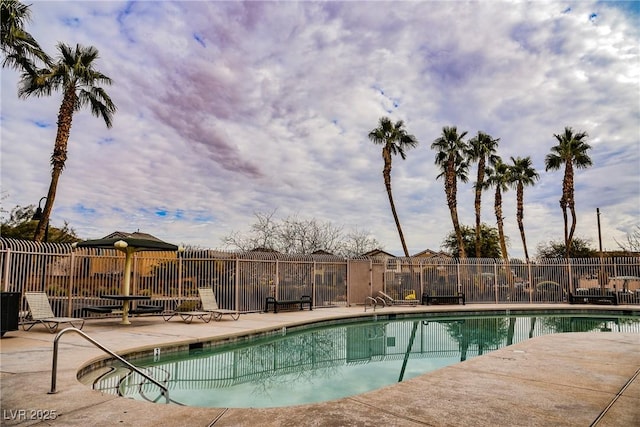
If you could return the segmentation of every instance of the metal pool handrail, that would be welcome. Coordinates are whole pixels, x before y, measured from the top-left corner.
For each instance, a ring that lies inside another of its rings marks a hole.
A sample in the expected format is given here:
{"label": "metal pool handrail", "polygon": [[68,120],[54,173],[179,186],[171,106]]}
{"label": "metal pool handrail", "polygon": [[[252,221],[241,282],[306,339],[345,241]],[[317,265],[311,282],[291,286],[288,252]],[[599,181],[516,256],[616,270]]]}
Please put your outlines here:
{"label": "metal pool handrail", "polygon": [[75,332],[77,333],[100,349],[117,359],[131,369],[148,380],[156,385],[162,390],[161,394],[165,397],[167,405],[170,402],[169,397],[169,391],[167,386],[157,381],[148,374],[104,346],[77,328],[70,327],[62,330],[57,334],[54,340],[53,349],[52,371],[51,388],[48,394],[56,394],[57,361],[58,357],[58,343],[63,334],[70,332]]}

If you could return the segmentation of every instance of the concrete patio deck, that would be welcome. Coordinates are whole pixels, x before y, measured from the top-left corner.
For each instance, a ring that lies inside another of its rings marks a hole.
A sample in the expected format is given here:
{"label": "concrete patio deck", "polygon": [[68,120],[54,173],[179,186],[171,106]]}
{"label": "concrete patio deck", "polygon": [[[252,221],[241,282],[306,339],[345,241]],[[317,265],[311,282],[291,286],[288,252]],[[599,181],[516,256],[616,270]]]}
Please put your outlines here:
{"label": "concrete patio deck", "polygon": [[[640,334],[614,332],[558,334],[535,338],[388,387],[352,397],[321,403],[283,408],[249,409],[186,407],[135,401],[97,392],[78,382],[75,375],[81,366],[106,354],[77,334],[67,334],[60,339],[56,394],[48,394],[51,384],[52,343],[56,335],[48,333],[44,327],[36,326],[30,332],[18,331],[8,332],[0,342],[0,403],[3,426],[53,425],[60,426],[402,426],[640,426]],[[216,337],[245,334],[252,330],[275,329],[312,320],[365,315],[361,307],[326,308],[292,312],[243,314],[238,321],[224,320],[218,322],[185,324],[177,317],[168,322],[157,316],[132,318],[131,325],[119,325],[119,319],[88,320],[83,331],[107,347],[116,351],[149,348],[177,342],[208,341]],[[402,312],[482,311],[512,309],[623,310],[629,314],[640,316],[640,306],[577,306],[553,304],[549,305],[490,305],[387,307],[375,313]],[[43,421],[43,416],[53,412],[56,419]]]}

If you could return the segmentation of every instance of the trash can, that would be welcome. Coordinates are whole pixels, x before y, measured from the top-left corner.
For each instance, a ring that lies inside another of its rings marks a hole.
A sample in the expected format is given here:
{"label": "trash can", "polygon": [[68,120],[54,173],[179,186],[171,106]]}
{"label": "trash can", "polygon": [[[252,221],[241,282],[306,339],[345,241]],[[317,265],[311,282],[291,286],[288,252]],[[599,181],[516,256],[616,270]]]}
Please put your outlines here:
{"label": "trash can", "polygon": [[4,336],[5,332],[18,330],[20,301],[21,295],[19,292],[1,292],[0,316],[1,330],[1,336]]}

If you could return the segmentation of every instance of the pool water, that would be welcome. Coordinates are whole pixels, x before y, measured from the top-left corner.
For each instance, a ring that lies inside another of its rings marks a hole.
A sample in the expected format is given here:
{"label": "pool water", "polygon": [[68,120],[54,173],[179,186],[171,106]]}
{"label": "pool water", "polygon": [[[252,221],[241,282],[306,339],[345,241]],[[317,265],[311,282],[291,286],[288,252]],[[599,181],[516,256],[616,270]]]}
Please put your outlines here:
{"label": "pool water", "polygon": [[[616,331],[640,333],[640,317],[557,316],[524,316],[433,318],[370,321],[288,332],[238,345],[226,345],[211,349],[169,354],[131,361],[137,366],[146,368],[155,379],[168,385],[170,402],[191,406],[237,408],[260,407],[277,407],[319,402],[351,396],[380,388],[520,342],[535,336],[561,332],[603,332]],[[94,383],[94,389],[135,399],[165,403],[158,387],[114,361],[111,369]]]}

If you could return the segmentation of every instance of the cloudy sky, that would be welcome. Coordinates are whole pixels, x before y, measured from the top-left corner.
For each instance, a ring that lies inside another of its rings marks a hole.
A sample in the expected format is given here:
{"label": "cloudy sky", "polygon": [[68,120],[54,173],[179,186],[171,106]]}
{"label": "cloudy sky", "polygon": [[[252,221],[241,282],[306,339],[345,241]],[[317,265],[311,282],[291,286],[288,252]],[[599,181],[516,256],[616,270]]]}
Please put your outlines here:
{"label": "cloudy sky", "polygon": [[[68,221],[81,238],[98,238],[115,231],[146,231],[170,242],[222,249],[222,236],[247,230],[258,212],[326,221],[343,228],[369,231],[390,253],[403,254],[383,183],[381,149],[366,137],[383,115],[401,121],[420,143],[402,160],[394,157],[392,175],[394,197],[410,253],[439,248],[452,223],[431,145],[445,126],[454,125],[474,136],[480,129],[501,140],[498,154],[508,161],[511,156],[531,156],[541,179],[525,192],[525,225],[531,254],[538,243],[562,239],[563,222],[559,202],[563,171],[545,172],[544,158],[566,125],[588,133],[594,167],[576,172],[577,236],[592,240],[592,247],[599,247],[596,208],[600,208],[603,249],[615,249],[640,223],[640,3],[572,1],[534,2],[459,2],[455,1],[371,2],[65,1],[31,1],[32,20],[26,28],[51,56],[57,54],[56,43],[94,45],[101,53],[95,67],[114,80],[106,89],[118,107],[111,130],[86,110],[74,115],[67,163],[59,184],[52,219],[54,227]],[[2,210],[34,204],[47,193],[60,93],[47,98],[17,99],[18,73],[3,68],[1,102]],[[524,255],[515,218],[515,190],[504,196],[505,223],[512,256]],[[472,182],[459,186],[459,213],[462,224],[474,224]],[[483,195],[483,221],[495,227],[492,190]]]}

